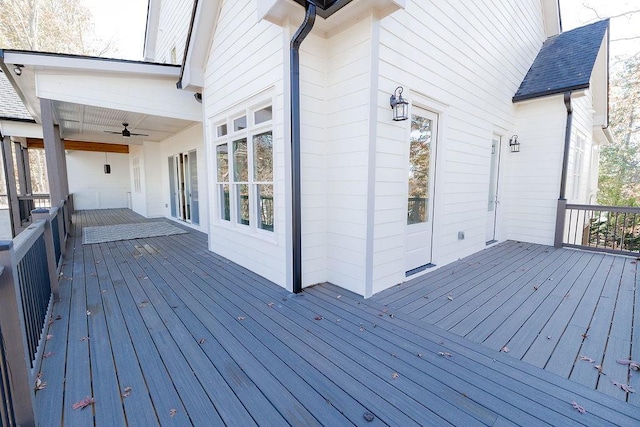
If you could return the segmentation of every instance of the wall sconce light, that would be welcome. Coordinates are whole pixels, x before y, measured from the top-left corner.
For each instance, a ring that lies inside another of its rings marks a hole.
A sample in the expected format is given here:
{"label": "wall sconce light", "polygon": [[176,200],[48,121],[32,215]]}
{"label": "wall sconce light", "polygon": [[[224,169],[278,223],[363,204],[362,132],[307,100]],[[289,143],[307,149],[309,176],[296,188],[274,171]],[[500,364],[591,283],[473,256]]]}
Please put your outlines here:
{"label": "wall sconce light", "polygon": [[19,76],[22,74],[22,68],[24,68],[24,65],[20,64],[14,64],[14,68],[13,70],[16,75]]}
{"label": "wall sconce light", "polygon": [[111,174],[111,165],[109,164],[108,163],[107,153],[105,151],[105,156],[104,173],[107,174]]}
{"label": "wall sconce light", "polygon": [[519,152],[520,150],[520,143],[518,140],[518,135],[514,135],[510,138],[509,143],[510,149],[512,153]]}
{"label": "wall sconce light", "polygon": [[393,111],[393,121],[402,121],[408,119],[408,107],[409,103],[402,97],[403,87],[399,85],[390,98],[390,104]]}

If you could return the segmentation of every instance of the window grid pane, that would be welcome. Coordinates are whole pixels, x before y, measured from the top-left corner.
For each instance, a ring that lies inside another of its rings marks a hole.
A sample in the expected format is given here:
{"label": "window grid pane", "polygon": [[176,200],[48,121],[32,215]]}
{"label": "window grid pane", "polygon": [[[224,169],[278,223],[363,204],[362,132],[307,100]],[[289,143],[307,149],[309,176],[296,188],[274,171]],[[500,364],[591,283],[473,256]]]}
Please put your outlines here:
{"label": "window grid pane", "polygon": [[230,210],[230,199],[229,184],[223,184],[219,186],[220,204],[220,218],[223,220],[230,221],[231,217]]}
{"label": "window grid pane", "polygon": [[245,225],[250,225],[250,214],[249,191],[249,186],[246,184],[241,184],[239,185],[233,185],[236,189],[236,203],[237,217],[236,219],[237,223]]}
{"label": "window grid pane", "polygon": [[432,132],[432,120],[412,114],[410,145],[409,172],[409,189],[407,211],[407,224],[423,223],[428,221],[429,182],[430,162],[430,147]]}
{"label": "window grid pane", "polygon": [[242,139],[233,142],[233,153],[234,161],[233,168],[234,182],[248,182],[248,167],[247,144],[247,139]]}
{"label": "window grid pane", "polygon": [[229,175],[228,152],[228,144],[223,144],[216,147],[217,167],[217,178],[218,182],[229,182]]}
{"label": "window grid pane", "polygon": [[257,207],[258,205],[258,228],[269,231],[273,231],[274,221],[273,191],[273,185],[258,184],[256,187],[256,192],[258,200]]}
{"label": "window grid pane", "polygon": [[253,151],[254,173],[254,180],[258,182],[273,182],[273,150],[272,131],[253,136]]}

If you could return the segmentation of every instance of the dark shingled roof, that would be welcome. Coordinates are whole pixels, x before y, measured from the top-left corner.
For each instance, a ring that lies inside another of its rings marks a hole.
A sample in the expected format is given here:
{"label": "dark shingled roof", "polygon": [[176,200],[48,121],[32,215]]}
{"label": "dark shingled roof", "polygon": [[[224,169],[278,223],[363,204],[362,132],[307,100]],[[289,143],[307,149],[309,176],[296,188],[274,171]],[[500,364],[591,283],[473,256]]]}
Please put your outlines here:
{"label": "dark shingled roof", "polygon": [[571,30],[549,38],[545,41],[535,60],[521,84],[513,99],[514,102],[576,90],[588,88],[595,61],[609,25],[609,18],[592,24]]}
{"label": "dark shingled roof", "polygon": [[0,119],[35,122],[33,118],[27,110],[4,73],[0,72]]}

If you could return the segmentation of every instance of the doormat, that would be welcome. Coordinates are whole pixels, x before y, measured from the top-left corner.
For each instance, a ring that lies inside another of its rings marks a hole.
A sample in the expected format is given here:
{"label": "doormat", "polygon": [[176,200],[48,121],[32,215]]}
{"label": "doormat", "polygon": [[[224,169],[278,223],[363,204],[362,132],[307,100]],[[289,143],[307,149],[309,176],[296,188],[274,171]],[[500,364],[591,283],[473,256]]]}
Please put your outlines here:
{"label": "doormat", "polygon": [[148,222],[146,223],[124,224],[88,227],[83,228],[83,244],[90,244],[110,242],[172,235],[189,233],[188,232],[165,222]]}

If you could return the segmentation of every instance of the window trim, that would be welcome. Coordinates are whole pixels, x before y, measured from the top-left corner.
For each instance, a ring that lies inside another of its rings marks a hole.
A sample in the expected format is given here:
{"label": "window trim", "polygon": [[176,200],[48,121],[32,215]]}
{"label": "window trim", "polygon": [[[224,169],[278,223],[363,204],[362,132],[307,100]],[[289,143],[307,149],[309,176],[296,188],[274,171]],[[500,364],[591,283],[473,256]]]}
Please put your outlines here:
{"label": "window trim", "polygon": [[[258,222],[259,209],[258,196],[258,185],[271,185],[273,189],[274,201],[276,197],[275,134],[273,115],[274,105],[274,99],[270,98],[248,105],[247,107],[234,109],[216,120],[211,120],[212,151],[215,165],[213,174],[215,197],[218,207],[214,223],[223,227],[263,237],[269,240],[273,240],[277,232],[276,220],[277,216],[276,209],[273,209],[273,230],[263,229]],[[254,155],[254,136],[270,132],[272,139],[272,181],[256,181]],[[235,162],[233,148],[233,142],[246,138],[247,148],[247,181],[234,181],[235,169]],[[241,224],[238,215],[238,198],[234,187],[248,184],[249,210],[249,225]],[[218,162],[217,153],[218,147],[227,144],[228,180],[223,182],[218,180]],[[229,220],[223,218],[221,205],[222,201],[221,189],[224,184],[229,186]],[[272,110],[271,119],[255,124],[255,112],[271,106]],[[244,116],[246,119],[247,128],[234,130],[234,121]],[[227,135],[218,136],[218,128],[223,125],[227,125]]]}

